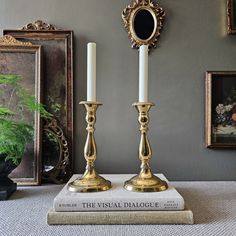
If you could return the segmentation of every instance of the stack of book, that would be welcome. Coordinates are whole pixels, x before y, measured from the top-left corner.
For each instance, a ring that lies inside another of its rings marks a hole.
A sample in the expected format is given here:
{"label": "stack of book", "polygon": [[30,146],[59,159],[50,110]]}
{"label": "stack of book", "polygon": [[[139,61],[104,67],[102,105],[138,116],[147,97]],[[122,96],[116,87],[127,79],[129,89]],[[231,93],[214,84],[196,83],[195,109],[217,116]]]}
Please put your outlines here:
{"label": "stack of book", "polygon": [[[71,225],[76,224],[193,224],[193,214],[191,210],[186,209],[183,197],[177,192],[175,188],[168,183],[169,187],[166,191],[158,192],[152,192],[144,193],[127,191],[123,187],[123,183],[133,175],[104,175],[104,177],[112,182],[112,187],[110,190],[102,192],[86,193],[77,193],[68,191],[66,184],[59,194],[55,198],[53,204],[53,208],[48,211],[47,218],[47,223],[50,225],[67,224]],[[168,182],[162,173],[158,175],[158,177]],[[70,182],[78,178],[78,175],[73,175],[69,182]]]}

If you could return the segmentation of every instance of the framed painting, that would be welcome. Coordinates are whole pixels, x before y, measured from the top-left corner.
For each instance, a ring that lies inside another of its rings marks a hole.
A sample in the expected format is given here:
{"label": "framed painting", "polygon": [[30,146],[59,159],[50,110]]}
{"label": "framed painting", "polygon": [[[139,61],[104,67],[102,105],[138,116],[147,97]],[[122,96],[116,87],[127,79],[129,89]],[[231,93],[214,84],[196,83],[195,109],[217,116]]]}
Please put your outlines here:
{"label": "framed painting", "polygon": [[236,71],[222,71],[212,72],[212,71],[206,73],[206,111],[206,146],[210,148],[236,148]]}
{"label": "framed painting", "polygon": [[227,32],[230,34],[235,34],[236,32],[236,0],[227,0]]}
{"label": "framed painting", "polygon": [[[16,40],[10,36],[5,36],[0,39],[0,74],[2,77],[6,76],[16,75],[21,77],[20,86],[27,90],[31,95],[35,97],[36,101],[40,103],[42,99],[41,94],[41,46],[34,46],[28,42],[23,43]],[[22,160],[18,167],[9,175],[18,185],[36,185],[40,184],[41,178],[41,133],[42,129],[40,116],[36,111],[32,114],[22,110],[22,115],[25,121],[32,125],[34,128],[33,141],[27,144]],[[15,89],[1,83],[0,86],[0,102],[1,106],[11,106],[13,111],[14,111],[18,100],[17,95],[13,90]]]}
{"label": "framed painting", "polygon": [[44,124],[42,151],[43,159],[43,180],[47,182],[61,183],[67,181],[70,177],[72,173],[73,155],[73,71],[73,31],[67,30],[59,30],[54,26],[39,20],[28,24],[20,30],[4,30],[4,35],[11,35],[18,40],[23,42],[28,41],[36,45],[41,45],[43,48],[43,65],[44,89],[43,102],[46,106],[47,110],[54,115],[54,120],[50,123]]}

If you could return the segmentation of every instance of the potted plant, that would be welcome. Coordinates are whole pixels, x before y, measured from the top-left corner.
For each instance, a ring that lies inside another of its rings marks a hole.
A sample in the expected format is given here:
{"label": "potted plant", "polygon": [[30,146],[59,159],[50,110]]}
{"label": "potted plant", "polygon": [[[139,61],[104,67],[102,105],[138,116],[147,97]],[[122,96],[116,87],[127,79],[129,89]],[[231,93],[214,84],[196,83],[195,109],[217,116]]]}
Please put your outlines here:
{"label": "potted plant", "polygon": [[[39,112],[40,116],[47,119],[51,119],[51,114],[47,112],[43,105],[37,102],[33,96],[24,88],[20,84],[22,77],[18,75],[0,75],[0,84],[1,88],[0,92],[0,96],[4,96],[6,92],[10,96],[5,99],[7,104],[0,104],[0,199],[7,199],[16,189],[16,185],[8,176],[20,163],[24,155],[25,150],[27,143],[33,140],[34,130],[34,126],[25,120],[24,115],[25,112]],[[13,103],[12,101],[14,96],[15,98]]]}

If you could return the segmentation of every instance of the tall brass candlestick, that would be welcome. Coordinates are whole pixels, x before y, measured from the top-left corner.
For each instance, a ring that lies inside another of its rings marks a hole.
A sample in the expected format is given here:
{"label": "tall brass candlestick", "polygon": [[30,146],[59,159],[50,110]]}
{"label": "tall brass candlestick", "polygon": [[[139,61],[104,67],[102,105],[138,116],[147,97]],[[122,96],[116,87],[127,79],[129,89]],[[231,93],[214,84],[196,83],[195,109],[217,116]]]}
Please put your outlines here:
{"label": "tall brass candlestick", "polygon": [[103,105],[101,103],[84,101],[85,102],[80,102],[80,104],[84,105],[85,108],[87,113],[86,116],[87,127],[86,129],[88,133],[84,149],[84,156],[87,162],[86,168],[85,172],[81,178],[79,178],[72,182],[68,184],[68,190],[74,192],[92,192],[105,191],[111,188],[111,182],[105,179],[99,175],[97,173],[94,166],[94,161],[95,163],[97,153],[95,139],[94,140],[94,135],[95,127],[94,127],[96,120],[96,111],[99,105]]}
{"label": "tall brass candlestick", "polygon": [[145,102],[137,102],[139,103],[134,103],[133,105],[137,110],[139,114],[138,119],[138,120],[140,124],[140,129],[141,135],[139,147],[139,158],[141,161],[141,169],[140,173],[124,183],[124,188],[130,191],[143,192],[154,192],[166,190],[168,187],[167,183],[156,176],[152,173],[149,163],[150,159],[151,159],[152,153],[151,147],[149,141],[147,137],[148,125],[149,121],[149,117],[148,115],[149,111],[154,104],[153,103]]}

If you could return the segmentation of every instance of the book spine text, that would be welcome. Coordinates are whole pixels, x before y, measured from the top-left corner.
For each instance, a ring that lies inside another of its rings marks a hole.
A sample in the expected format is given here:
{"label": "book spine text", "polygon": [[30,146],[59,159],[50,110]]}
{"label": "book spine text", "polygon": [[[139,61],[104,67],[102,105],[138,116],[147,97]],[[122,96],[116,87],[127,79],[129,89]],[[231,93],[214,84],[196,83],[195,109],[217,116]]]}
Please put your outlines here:
{"label": "book spine text", "polygon": [[133,210],[131,211],[135,211],[162,210],[166,210],[164,211],[171,210],[169,211],[178,210],[183,210],[184,208],[184,203],[181,199],[177,200],[166,199],[162,201],[153,200],[140,200],[142,199],[136,200],[124,200],[116,201],[112,200],[106,201],[100,199],[95,201],[83,200],[78,201],[68,199],[70,198],[64,199],[57,199],[57,197],[54,201],[54,207],[55,211],[66,211],[64,212],[73,211],[128,211]]}

